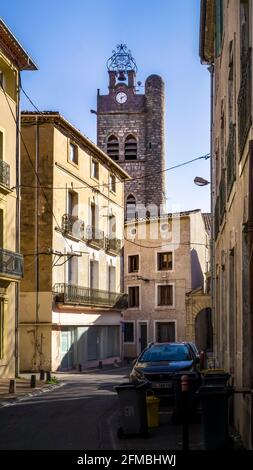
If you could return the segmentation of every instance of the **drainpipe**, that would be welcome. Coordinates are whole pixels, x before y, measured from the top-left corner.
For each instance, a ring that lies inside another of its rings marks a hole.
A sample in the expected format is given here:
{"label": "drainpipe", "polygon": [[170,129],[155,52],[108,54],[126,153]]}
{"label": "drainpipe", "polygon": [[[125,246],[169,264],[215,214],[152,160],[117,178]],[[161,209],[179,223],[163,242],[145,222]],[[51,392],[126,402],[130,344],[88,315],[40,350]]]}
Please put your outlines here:
{"label": "drainpipe", "polygon": [[[35,186],[35,242],[36,246],[35,253],[36,253],[35,258],[35,281],[36,303],[36,324],[35,328],[36,332],[35,337],[35,367],[37,364],[37,354],[39,351],[38,342],[39,334],[38,336],[39,313],[39,254],[38,256],[39,250],[39,200],[38,202],[39,194],[39,185],[38,180],[39,179],[35,178],[36,183]],[[37,176],[39,171],[39,129],[38,116],[36,116],[36,139],[35,162],[35,169]]]}
{"label": "drainpipe", "polygon": [[217,328],[217,319],[215,315],[215,219],[214,208],[215,186],[214,164],[213,147],[213,136],[214,114],[214,107],[213,103],[214,97],[214,66],[212,63],[208,68],[210,75],[210,174],[211,206],[211,242],[210,246],[211,262],[211,303],[212,307],[213,329],[213,348],[216,358],[217,350],[216,344],[217,340],[216,334]]}
{"label": "drainpipe", "polygon": [[[16,253],[20,253],[20,180],[20,134],[21,125],[20,112],[20,73],[18,73],[17,80],[17,92],[16,115],[16,222],[16,232],[15,249]],[[18,281],[15,284],[15,377],[18,377],[19,373],[19,315],[20,303],[19,299],[20,291],[20,287]]]}
{"label": "drainpipe", "polygon": [[[253,140],[251,140],[249,144],[249,187],[248,216],[248,229],[249,251],[249,286],[252,286],[253,280]],[[250,292],[249,313],[250,317],[249,322],[249,327],[251,340],[249,346],[249,362],[252,363],[253,359],[253,341],[252,337],[253,329],[253,295],[252,288],[250,288]],[[251,419],[251,448],[253,448],[253,395],[251,395],[251,413],[250,411]],[[253,373],[251,369],[250,388],[253,389]]]}

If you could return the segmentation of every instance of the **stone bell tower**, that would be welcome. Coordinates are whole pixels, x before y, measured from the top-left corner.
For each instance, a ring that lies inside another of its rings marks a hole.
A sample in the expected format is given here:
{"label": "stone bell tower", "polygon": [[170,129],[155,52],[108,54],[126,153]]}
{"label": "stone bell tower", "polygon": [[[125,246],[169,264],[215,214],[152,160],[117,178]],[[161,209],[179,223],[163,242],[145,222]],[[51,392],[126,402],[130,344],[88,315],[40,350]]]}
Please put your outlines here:
{"label": "stone bell tower", "polygon": [[[134,180],[125,184],[125,204],[142,204],[147,207],[150,203],[159,206],[165,203],[165,179],[164,130],[164,84],[162,78],[157,75],[150,75],[145,82],[143,89],[140,82],[136,83],[137,65],[126,45],[119,44],[107,64],[109,83],[109,91],[107,95],[101,95],[98,89],[97,102],[97,142],[98,146],[128,172]],[[139,92],[144,89],[144,93]]]}

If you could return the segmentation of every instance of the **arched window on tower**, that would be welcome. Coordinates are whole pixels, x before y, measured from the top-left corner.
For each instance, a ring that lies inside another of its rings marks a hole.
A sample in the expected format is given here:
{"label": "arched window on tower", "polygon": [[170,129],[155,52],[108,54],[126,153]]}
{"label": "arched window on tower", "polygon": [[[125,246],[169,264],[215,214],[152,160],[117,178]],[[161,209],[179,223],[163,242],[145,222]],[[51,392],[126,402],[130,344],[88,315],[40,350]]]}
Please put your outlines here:
{"label": "arched window on tower", "polygon": [[108,156],[112,158],[113,160],[118,161],[119,159],[119,143],[117,137],[114,135],[110,135],[107,141],[107,152]]}
{"label": "arched window on tower", "polygon": [[126,220],[130,220],[135,218],[136,214],[136,201],[135,197],[131,194],[127,197],[126,202],[126,217],[125,215]]}
{"label": "arched window on tower", "polygon": [[137,143],[136,138],[132,135],[128,135],[125,140],[125,160],[136,160],[137,158]]}

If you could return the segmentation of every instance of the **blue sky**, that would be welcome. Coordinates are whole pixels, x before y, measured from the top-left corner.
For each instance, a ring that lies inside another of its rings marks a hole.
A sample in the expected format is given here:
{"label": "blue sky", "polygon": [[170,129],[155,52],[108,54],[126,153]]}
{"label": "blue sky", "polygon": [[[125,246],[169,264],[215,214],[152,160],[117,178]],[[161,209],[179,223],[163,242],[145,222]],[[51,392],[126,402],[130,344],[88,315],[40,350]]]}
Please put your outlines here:
{"label": "blue sky", "polygon": [[[138,66],[137,80],[144,82],[147,76],[153,73],[161,75],[165,81],[166,93],[166,168],[205,154],[209,152],[209,99],[210,91],[209,74],[205,66],[201,65],[198,54],[199,34],[199,16],[200,0],[130,0],[123,2],[111,0],[14,0],[1,0],[0,15],[40,68],[37,72],[23,72],[23,87],[40,110],[57,110],[96,143],[96,116],[90,113],[90,109],[96,109],[96,97],[97,87],[103,93],[107,93],[107,75],[106,62],[117,44],[124,43],[130,48]],[[210,160],[202,160],[166,173],[167,185],[168,209],[185,210],[199,208],[205,211],[209,211],[209,187],[198,187],[192,182],[196,175],[209,179]],[[22,96],[22,109],[32,109],[31,105]]]}

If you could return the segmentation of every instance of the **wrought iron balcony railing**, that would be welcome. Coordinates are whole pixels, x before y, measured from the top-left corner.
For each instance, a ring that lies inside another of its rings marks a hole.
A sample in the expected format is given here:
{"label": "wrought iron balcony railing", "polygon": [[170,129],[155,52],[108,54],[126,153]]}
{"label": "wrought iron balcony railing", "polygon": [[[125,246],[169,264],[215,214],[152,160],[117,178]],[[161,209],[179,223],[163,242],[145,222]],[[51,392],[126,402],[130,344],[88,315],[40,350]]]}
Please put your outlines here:
{"label": "wrought iron balcony railing", "polygon": [[251,103],[252,99],[251,92],[251,49],[250,47],[246,56],[241,58],[241,80],[240,89],[238,97],[238,132],[240,156],[242,157],[243,152],[247,137],[252,122],[251,109]]}
{"label": "wrought iron balcony railing", "polygon": [[89,306],[94,306],[116,308],[122,309],[127,307],[127,295],[122,293],[118,293],[74,285],[63,283],[56,283],[53,289],[55,296],[55,301],[58,302],[68,304],[73,304]]}
{"label": "wrought iron balcony railing", "polygon": [[105,240],[106,251],[111,252],[115,254],[119,254],[121,249],[121,240],[116,238],[108,238],[108,236]]}
{"label": "wrought iron balcony railing", "polygon": [[23,256],[20,254],[7,250],[0,248],[0,277],[4,277],[3,278],[12,280],[13,279],[21,279],[23,276]]}
{"label": "wrought iron balcony railing", "polygon": [[10,168],[9,164],[2,160],[0,160],[0,183],[8,188],[10,188]]}
{"label": "wrought iron balcony railing", "polygon": [[227,198],[229,197],[232,187],[234,180],[235,182],[236,174],[236,138],[235,125],[231,123],[230,125],[229,134],[229,140],[228,144],[226,157],[227,161]]}
{"label": "wrought iron balcony railing", "polygon": [[84,239],[85,232],[84,231],[84,221],[75,216],[68,214],[64,214],[62,217],[62,231],[66,233],[70,234],[81,239]]}
{"label": "wrought iron balcony railing", "polygon": [[98,248],[104,248],[105,239],[103,231],[91,226],[88,226],[86,230],[86,240],[89,244],[94,246]]}

